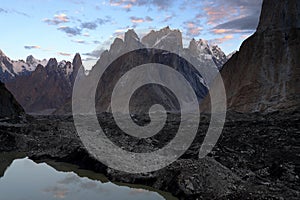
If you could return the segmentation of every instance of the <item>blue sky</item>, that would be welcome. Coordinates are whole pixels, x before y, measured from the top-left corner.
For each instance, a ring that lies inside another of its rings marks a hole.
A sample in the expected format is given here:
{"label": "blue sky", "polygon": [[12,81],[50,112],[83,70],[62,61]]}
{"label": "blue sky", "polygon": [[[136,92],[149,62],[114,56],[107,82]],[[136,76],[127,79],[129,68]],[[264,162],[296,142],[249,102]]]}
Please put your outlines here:
{"label": "blue sky", "polygon": [[258,22],[262,0],[85,0],[30,0],[26,1],[22,0],[2,0],[0,7],[0,16],[1,34],[0,49],[13,60],[24,59],[31,54],[38,59],[55,57],[59,60],[72,60],[74,54],[78,52],[82,55],[83,59],[96,59],[96,57],[102,49],[107,49],[115,37],[122,37],[125,31],[130,28],[134,28],[141,37],[153,29],[157,30],[167,26],[173,29],[178,29],[182,31],[185,45],[193,38],[198,39],[202,38],[220,46],[226,54],[238,49],[242,41],[254,32]]}

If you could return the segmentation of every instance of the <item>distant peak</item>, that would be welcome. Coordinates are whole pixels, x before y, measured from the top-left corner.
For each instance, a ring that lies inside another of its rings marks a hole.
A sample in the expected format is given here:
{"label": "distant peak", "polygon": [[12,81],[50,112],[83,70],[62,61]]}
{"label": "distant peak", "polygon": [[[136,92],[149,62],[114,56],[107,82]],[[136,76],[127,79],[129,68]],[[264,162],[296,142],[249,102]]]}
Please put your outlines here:
{"label": "distant peak", "polygon": [[79,53],[76,53],[74,57],[74,60],[81,60],[81,57]]}
{"label": "distant peak", "polygon": [[122,39],[117,37],[118,38],[115,38],[112,44],[113,45],[118,45],[123,43],[123,40]]}
{"label": "distant peak", "polygon": [[30,63],[28,64],[34,63],[35,59],[32,55],[28,55],[30,56],[27,56],[26,61],[26,63]]}
{"label": "distant peak", "polygon": [[128,30],[125,34],[125,35],[124,41],[127,42],[132,40],[130,39],[133,39],[139,41],[139,37],[138,36],[134,30],[135,29],[128,29]]}
{"label": "distant peak", "polygon": [[81,57],[79,53],[76,53],[75,55],[72,63],[75,71],[77,71],[82,65],[82,61]]}
{"label": "distant peak", "polygon": [[162,29],[163,30],[170,30],[170,28],[171,27],[167,26]]}
{"label": "distant peak", "polygon": [[182,41],[182,35],[179,29],[170,29],[170,27],[168,26],[156,31],[152,31],[143,37],[142,40],[143,44],[146,44],[146,46],[151,47],[157,47],[161,48],[166,47],[170,48],[174,50],[182,49],[183,48]]}
{"label": "distant peak", "polygon": [[56,59],[57,58],[50,58],[47,65],[47,69],[49,67],[57,67],[58,63]]}
{"label": "distant peak", "polygon": [[201,45],[208,45],[208,41],[203,39],[199,39],[198,44]]}
{"label": "distant peak", "polygon": [[194,38],[190,41],[189,48],[189,49],[194,50],[198,49],[197,48],[197,43],[195,39]]}
{"label": "distant peak", "polygon": [[0,50],[0,56],[6,56],[1,49]]}
{"label": "distant peak", "polygon": [[79,68],[82,64],[82,60],[81,57],[79,53],[76,53],[75,55],[72,63],[74,64],[72,65],[77,65],[75,64],[80,65]]}

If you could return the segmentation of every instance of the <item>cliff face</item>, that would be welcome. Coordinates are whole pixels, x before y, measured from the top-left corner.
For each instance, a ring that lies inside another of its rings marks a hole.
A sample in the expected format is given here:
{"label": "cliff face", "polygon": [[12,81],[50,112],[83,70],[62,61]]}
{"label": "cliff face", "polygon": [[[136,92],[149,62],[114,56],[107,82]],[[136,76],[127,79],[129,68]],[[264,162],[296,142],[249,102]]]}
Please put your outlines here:
{"label": "cliff face", "polygon": [[275,2],[271,0],[264,0],[259,24],[257,30],[257,32],[261,32],[267,30],[282,30],[280,31],[287,30],[293,28],[300,28],[300,2],[297,0],[280,0]]}
{"label": "cliff face", "polygon": [[4,84],[0,82],[0,118],[7,117],[8,117],[12,118],[17,117],[22,114],[24,114],[24,110],[23,109],[18,103],[13,96],[6,88]]}
{"label": "cliff face", "polygon": [[300,55],[299,51],[300,47],[300,0],[280,0],[275,3],[271,0],[264,0],[259,25],[256,33],[245,41],[238,52],[226,63],[221,71],[226,90],[227,96],[228,109],[241,112],[268,112],[277,110],[281,110],[285,111],[292,110],[299,108],[300,96],[299,82],[300,76]]}

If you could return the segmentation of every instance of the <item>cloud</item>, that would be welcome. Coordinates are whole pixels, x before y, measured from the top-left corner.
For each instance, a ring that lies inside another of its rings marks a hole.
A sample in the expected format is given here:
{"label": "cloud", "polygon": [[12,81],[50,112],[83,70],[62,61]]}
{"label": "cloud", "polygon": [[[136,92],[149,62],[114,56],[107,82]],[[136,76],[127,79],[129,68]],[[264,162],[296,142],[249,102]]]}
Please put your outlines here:
{"label": "cloud", "polygon": [[55,16],[51,19],[47,19],[49,18],[44,19],[43,21],[49,25],[57,25],[62,23],[66,23],[70,21],[68,17],[65,13],[60,13],[62,14],[53,15]]}
{"label": "cloud", "polygon": [[246,32],[250,30],[254,30],[257,28],[258,22],[258,16],[249,15],[238,19],[232,20],[228,22],[224,23],[218,25],[213,28],[215,30],[224,30],[228,32],[229,29],[231,33],[232,32],[236,31],[234,30],[246,31]]}
{"label": "cloud", "polygon": [[94,22],[85,22],[81,24],[81,28],[90,29],[91,30],[95,30],[96,29],[98,25]]}
{"label": "cloud", "polygon": [[0,8],[0,13],[8,13],[8,11],[2,8]]}
{"label": "cloud", "polygon": [[169,15],[165,16],[165,18],[160,22],[165,23],[169,21],[175,17],[175,14],[171,14],[173,15]]}
{"label": "cloud", "polygon": [[74,174],[67,174],[66,177],[65,177],[61,180],[57,182],[60,184],[67,184],[76,183],[80,181],[80,178]]}
{"label": "cloud", "polygon": [[215,34],[249,34],[253,33],[253,30],[247,30],[231,29],[214,29],[216,28],[212,29],[212,32]]}
{"label": "cloud", "polygon": [[191,21],[188,21],[184,23],[184,27],[186,28],[187,32],[186,34],[189,36],[196,37],[194,36],[199,36],[201,32],[203,29],[199,24]]}
{"label": "cloud", "polygon": [[115,30],[115,31],[113,35],[114,39],[116,37],[123,39],[124,39],[124,34],[129,28],[129,26],[126,27]]}
{"label": "cloud", "polygon": [[54,198],[58,198],[61,199],[65,198],[68,193],[69,192],[67,188],[60,187],[58,186],[53,186],[55,187],[51,187],[44,189],[44,192],[51,193],[52,193]]}
{"label": "cloud", "polygon": [[71,56],[73,54],[62,52],[57,52],[58,55],[65,56]]}
{"label": "cloud", "polygon": [[80,184],[80,187],[84,189],[89,189],[89,190],[97,188],[97,186],[98,186],[96,182],[88,181],[90,182],[84,182]]}
{"label": "cloud", "polygon": [[87,44],[87,42],[83,40],[78,39],[75,39],[71,41],[77,43],[82,44]]}
{"label": "cloud", "polygon": [[209,0],[205,0],[203,4],[205,13],[206,13],[207,19],[208,24],[215,27],[212,30],[212,32],[218,34],[223,34],[220,32],[227,33],[233,33],[231,34],[242,32],[249,32],[249,30],[254,31],[258,24],[262,4],[262,0],[236,0],[232,1],[224,0],[214,0],[213,2]]}
{"label": "cloud", "polygon": [[148,22],[152,22],[153,20],[151,17],[147,16],[145,18],[133,17],[134,16],[130,17],[132,23],[136,24],[141,23]]}
{"label": "cloud", "polygon": [[34,45],[28,46],[27,45],[23,47],[28,50],[33,49],[41,49],[41,47],[39,46]]}
{"label": "cloud", "polygon": [[99,58],[94,58],[88,57],[81,60],[84,61],[97,61],[98,59]]}
{"label": "cloud", "polygon": [[160,10],[166,10],[172,5],[173,1],[171,0],[110,0],[110,5],[113,6],[118,6],[123,8],[127,10],[129,10],[134,6],[142,6],[155,7],[159,9]]}
{"label": "cloud", "polygon": [[29,15],[23,12],[13,9],[8,10],[6,9],[0,8],[0,13],[11,14],[16,14],[21,15],[27,17],[31,17]]}
{"label": "cloud", "polygon": [[62,31],[66,33],[70,36],[82,35],[81,34],[81,29],[80,29],[76,27],[61,26],[57,28],[57,29]]}
{"label": "cloud", "polygon": [[105,49],[97,49],[95,50],[91,51],[93,52],[83,53],[82,55],[88,56],[96,58],[99,58],[102,53],[104,50]]}
{"label": "cloud", "polygon": [[232,35],[225,35],[225,36],[221,38],[217,38],[209,41],[211,42],[209,43],[216,44],[221,44],[225,42],[234,38],[234,36]]}
{"label": "cloud", "polygon": [[108,16],[106,16],[106,17],[102,19],[103,18],[97,18],[96,20],[87,22],[82,22],[81,24],[81,28],[86,29],[94,30],[99,26],[97,25],[102,25],[107,23],[110,22],[111,22],[111,18]]}
{"label": "cloud", "polygon": [[101,42],[97,40],[94,40],[93,43],[96,44],[100,44]]}

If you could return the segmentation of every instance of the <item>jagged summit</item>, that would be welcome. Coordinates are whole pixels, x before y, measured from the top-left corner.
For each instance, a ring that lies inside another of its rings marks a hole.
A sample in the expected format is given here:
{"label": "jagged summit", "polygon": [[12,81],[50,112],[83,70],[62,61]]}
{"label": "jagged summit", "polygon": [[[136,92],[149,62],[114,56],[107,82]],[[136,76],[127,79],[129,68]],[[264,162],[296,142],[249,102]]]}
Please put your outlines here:
{"label": "jagged summit", "polygon": [[27,76],[31,74],[36,68],[39,64],[46,66],[47,62],[49,62],[45,59],[41,61],[35,58],[31,55],[26,58],[26,61],[22,60],[12,60],[8,57],[1,51],[0,58],[0,81],[5,82],[9,81],[17,77],[18,76]]}
{"label": "jagged summit", "polygon": [[0,50],[0,56],[6,56],[1,49]]}
{"label": "jagged summit", "polygon": [[128,30],[126,33],[125,31],[124,42],[131,42],[132,40],[137,41],[139,41],[140,40],[138,36],[134,30],[135,29],[128,29]]}
{"label": "jagged summit", "polygon": [[[46,66],[38,64],[34,71],[33,71],[27,76],[23,76],[19,75],[10,81],[6,83],[7,88],[13,93],[16,98],[24,108],[27,113],[37,113],[48,114],[52,112],[56,109],[63,105],[67,99],[71,98],[72,90],[73,85],[78,71],[82,65],[81,57],[78,53],[74,57],[73,62],[63,60],[59,62],[54,58],[50,58]],[[34,60],[30,55],[29,60]]]}
{"label": "jagged summit", "polygon": [[182,34],[178,29],[172,30],[171,30],[169,26],[166,27],[157,31],[152,31],[146,35],[142,38],[142,43],[146,45],[148,47],[162,48],[163,49],[167,48],[171,50],[176,52],[179,49],[183,49],[182,38]]}
{"label": "jagged summit", "polygon": [[211,46],[208,41],[201,39],[200,39],[197,41],[193,38],[190,42],[188,49],[189,49],[191,54],[195,56],[203,56],[204,59],[210,60],[212,59],[216,65],[218,69],[221,69],[223,65],[227,60],[227,58],[224,52],[216,45]]}
{"label": "jagged summit", "polygon": [[26,62],[29,64],[33,64],[36,59],[31,55],[30,55],[26,58]]}

